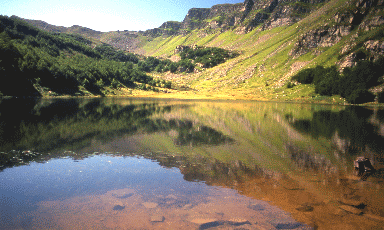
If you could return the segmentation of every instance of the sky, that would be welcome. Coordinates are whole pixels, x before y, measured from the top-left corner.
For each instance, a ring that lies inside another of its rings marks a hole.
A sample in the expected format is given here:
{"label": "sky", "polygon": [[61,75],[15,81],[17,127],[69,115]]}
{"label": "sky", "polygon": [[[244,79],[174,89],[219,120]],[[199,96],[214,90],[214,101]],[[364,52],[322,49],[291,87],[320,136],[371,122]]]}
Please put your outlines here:
{"label": "sky", "polygon": [[183,21],[190,8],[209,8],[214,5],[228,3],[241,3],[245,0],[187,0],[183,1],[171,0],[107,0],[17,0],[1,0],[0,13],[2,15],[10,16],[15,15],[22,18],[28,19],[41,20],[53,25],[69,27],[73,25],[78,25],[102,32],[125,30],[135,31],[151,29],[159,27],[163,22],[170,21]]}

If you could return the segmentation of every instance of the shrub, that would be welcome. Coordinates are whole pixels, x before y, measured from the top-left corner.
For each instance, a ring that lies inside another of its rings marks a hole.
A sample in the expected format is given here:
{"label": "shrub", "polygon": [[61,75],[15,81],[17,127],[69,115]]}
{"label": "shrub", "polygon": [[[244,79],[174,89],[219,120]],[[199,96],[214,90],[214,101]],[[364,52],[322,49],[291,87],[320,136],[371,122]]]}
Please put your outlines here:
{"label": "shrub", "polygon": [[369,102],[373,100],[374,96],[368,92],[369,88],[379,85],[382,80],[384,69],[384,57],[380,57],[376,62],[366,61],[359,61],[356,66],[352,68],[345,68],[342,75],[338,71],[336,66],[326,67],[318,66],[314,68],[306,69],[301,71],[291,78],[303,84],[309,84],[313,83],[315,86],[315,92],[321,95],[330,96],[338,94],[347,99],[348,102],[356,104]]}
{"label": "shrub", "polygon": [[365,89],[356,89],[346,98],[348,102],[355,104],[359,104],[373,101],[375,97],[374,95],[367,90]]}
{"label": "shrub", "polygon": [[315,92],[320,94],[321,95],[331,96],[335,94],[339,94],[341,89],[339,84],[341,77],[338,71],[335,66],[331,66],[333,67],[323,68],[321,69],[316,67],[315,70],[319,71],[316,73],[314,82],[315,84]]}
{"label": "shrub", "polygon": [[292,88],[296,85],[294,83],[290,82],[287,83],[287,88]]}
{"label": "shrub", "polygon": [[172,85],[173,84],[169,81],[167,81],[164,85],[165,88],[171,89]]}
{"label": "shrub", "polygon": [[99,88],[102,88],[104,85],[104,83],[102,79],[100,78],[96,83],[95,85]]}
{"label": "shrub", "polygon": [[120,86],[120,82],[115,79],[112,79],[111,86],[111,87],[116,89]]}
{"label": "shrub", "polygon": [[296,75],[292,77],[292,80],[295,80],[303,84],[311,84],[313,82],[314,76],[314,69],[310,68],[311,69],[306,69],[299,71]]}

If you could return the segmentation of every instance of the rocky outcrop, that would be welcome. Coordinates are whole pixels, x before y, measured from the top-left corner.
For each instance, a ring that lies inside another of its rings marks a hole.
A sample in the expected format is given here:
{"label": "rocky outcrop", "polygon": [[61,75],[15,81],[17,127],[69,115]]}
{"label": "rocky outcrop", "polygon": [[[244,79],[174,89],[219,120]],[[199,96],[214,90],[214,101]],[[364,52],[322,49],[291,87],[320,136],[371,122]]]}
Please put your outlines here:
{"label": "rocky outcrop", "polygon": [[277,27],[294,24],[316,9],[317,4],[325,2],[325,0],[314,0],[310,1],[300,0],[302,1],[293,2],[282,4],[277,4],[277,1],[271,4],[268,9],[271,14],[269,18],[262,27],[263,30],[271,29]]}
{"label": "rocky outcrop", "polygon": [[291,56],[296,57],[300,56],[306,53],[312,49],[319,47],[331,47],[342,39],[346,35],[350,34],[352,27],[347,25],[348,26],[326,26],[316,29],[310,31],[300,36],[294,47],[290,53]]}
{"label": "rocky outcrop", "polygon": [[367,50],[376,57],[378,57],[384,55],[384,41],[372,40],[370,40],[364,43],[364,45],[365,49]]}
{"label": "rocky outcrop", "polygon": [[[293,57],[297,57],[315,49],[319,47],[330,47],[334,45],[350,34],[356,27],[361,33],[372,30],[384,25],[384,17],[380,15],[383,12],[373,7],[384,6],[384,0],[358,0],[354,3],[350,3],[351,7],[338,12],[334,16],[330,23],[319,28],[311,30],[299,37],[294,47],[289,54]],[[342,50],[341,54],[345,57],[338,63],[341,69],[354,66],[358,60],[366,58],[365,54],[361,59],[361,55],[351,52],[351,50],[358,50],[363,44],[355,42],[356,38],[355,36]],[[378,41],[367,41],[363,46],[371,58],[374,59],[383,54],[383,49],[382,44]]]}
{"label": "rocky outcrop", "polygon": [[[223,32],[229,30],[234,30],[239,33],[246,33],[251,31],[261,25],[261,30],[265,30],[294,23],[301,19],[306,15],[316,8],[316,4],[321,3],[328,0],[287,0],[283,1],[279,0],[245,0],[244,3],[232,4],[223,4],[215,5],[210,8],[191,8],[182,22],[171,21],[163,23],[160,27],[144,31],[139,33],[145,36],[153,37],[186,34],[195,29],[204,29],[205,33],[214,33],[218,31]],[[37,21],[29,21],[43,29],[58,32],[80,33],[85,35],[100,36],[102,32],[93,31],[87,28],[75,26],[69,28],[52,26],[46,23]]]}
{"label": "rocky outcrop", "polygon": [[376,28],[384,24],[384,17],[380,15],[376,15],[378,16],[374,16],[371,18],[369,18],[361,23],[359,27],[361,30],[368,31]]}
{"label": "rocky outcrop", "polygon": [[174,54],[177,54],[190,49],[195,50],[199,48],[195,43],[195,45],[187,46],[180,45],[176,46],[175,51],[174,49]]}
{"label": "rocky outcrop", "polygon": [[177,34],[182,26],[182,23],[180,22],[173,21],[169,21],[164,23],[158,28],[150,29],[140,33],[145,36],[155,37],[164,35],[169,36]]}
{"label": "rocky outcrop", "polygon": [[159,28],[167,30],[174,30],[176,31],[180,29],[182,25],[182,23],[181,22],[173,21],[169,21],[164,23],[159,27]]}
{"label": "rocky outcrop", "polygon": [[143,33],[145,35],[155,36],[181,34],[185,34],[196,29],[204,29],[209,32],[223,31],[235,29],[239,33],[246,33],[251,31],[262,24],[261,30],[265,30],[281,26],[293,24],[298,21],[311,12],[316,8],[316,4],[323,2],[327,0],[301,0],[298,2],[294,0],[281,1],[277,0],[247,0],[243,3],[233,4],[224,4],[216,5],[210,8],[191,8],[181,24],[171,25],[172,28],[171,33],[164,28],[164,23],[160,28],[149,30]]}

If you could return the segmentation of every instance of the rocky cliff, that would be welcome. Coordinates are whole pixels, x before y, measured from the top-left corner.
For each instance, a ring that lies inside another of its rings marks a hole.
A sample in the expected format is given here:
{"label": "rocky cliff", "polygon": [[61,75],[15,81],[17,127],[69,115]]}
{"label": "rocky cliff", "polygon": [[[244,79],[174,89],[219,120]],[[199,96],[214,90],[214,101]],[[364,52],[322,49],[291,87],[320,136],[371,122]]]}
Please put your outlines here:
{"label": "rocky cliff", "polygon": [[[166,35],[185,34],[196,29],[203,29],[208,33],[213,33],[219,31],[223,32],[229,30],[236,30],[236,32],[242,34],[247,33],[252,30],[259,27],[260,30],[266,30],[281,26],[293,24],[303,18],[318,7],[322,3],[327,0],[299,0],[301,1],[291,0],[282,1],[276,0],[247,0],[243,3],[235,4],[224,4],[216,5],[210,8],[191,8],[182,23],[167,23],[158,28],[143,32],[143,35],[158,36]],[[171,33],[169,28],[172,28]]]}
{"label": "rocky cliff", "polygon": [[351,36],[345,44],[340,55],[342,58],[338,63],[341,68],[354,66],[358,60],[367,59],[376,60],[379,56],[384,55],[384,51],[383,32],[377,32],[367,41],[362,41],[361,37],[372,31],[384,25],[384,19],[382,7],[384,6],[384,0],[359,0],[357,1],[349,1],[349,7],[338,11],[329,19],[327,23],[309,31],[301,35],[290,53],[291,57],[297,57],[316,49],[318,54],[322,50],[318,48],[331,47],[341,41],[344,37],[348,37],[352,32],[359,32]]}

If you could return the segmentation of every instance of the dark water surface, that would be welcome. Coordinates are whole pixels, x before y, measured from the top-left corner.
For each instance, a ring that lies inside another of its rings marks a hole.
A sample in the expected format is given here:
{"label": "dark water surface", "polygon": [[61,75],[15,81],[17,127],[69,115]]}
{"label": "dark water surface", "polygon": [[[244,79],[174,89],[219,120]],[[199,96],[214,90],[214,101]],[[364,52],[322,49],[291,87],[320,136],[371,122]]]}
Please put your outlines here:
{"label": "dark water surface", "polygon": [[[383,153],[384,139],[384,110],[371,108],[260,102],[244,102],[156,100],[106,98],[102,99],[61,99],[49,100],[27,99],[2,99],[0,105],[0,229],[314,229],[381,229],[384,224]],[[376,171],[360,173],[354,169],[353,161],[360,156],[368,157]]]}

